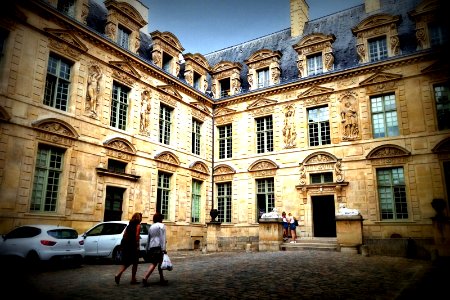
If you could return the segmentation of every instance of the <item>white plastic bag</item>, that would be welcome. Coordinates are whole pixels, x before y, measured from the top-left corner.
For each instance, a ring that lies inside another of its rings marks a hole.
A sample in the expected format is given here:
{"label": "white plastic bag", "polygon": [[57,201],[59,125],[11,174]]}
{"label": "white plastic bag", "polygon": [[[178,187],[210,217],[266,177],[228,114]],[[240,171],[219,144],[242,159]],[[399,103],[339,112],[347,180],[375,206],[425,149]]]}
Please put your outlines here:
{"label": "white plastic bag", "polygon": [[164,254],[162,263],[161,264],[161,268],[162,270],[166,270],[171,271],[173,269],[173,265],[168,255],[166,254]]}

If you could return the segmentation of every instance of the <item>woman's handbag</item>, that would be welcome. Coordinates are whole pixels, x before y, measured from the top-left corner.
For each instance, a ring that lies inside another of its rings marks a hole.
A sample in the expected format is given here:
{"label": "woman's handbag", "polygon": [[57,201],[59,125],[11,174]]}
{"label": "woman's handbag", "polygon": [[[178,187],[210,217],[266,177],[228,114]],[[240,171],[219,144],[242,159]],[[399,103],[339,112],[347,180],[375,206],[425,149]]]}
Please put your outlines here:
{"label": "woman's handbag", "polygon": [[164,254],[162,263],[161,264],[161,268],[162,270],[166,270],[171,271],[173,269],[173,265],[168,255],[166,254]]}

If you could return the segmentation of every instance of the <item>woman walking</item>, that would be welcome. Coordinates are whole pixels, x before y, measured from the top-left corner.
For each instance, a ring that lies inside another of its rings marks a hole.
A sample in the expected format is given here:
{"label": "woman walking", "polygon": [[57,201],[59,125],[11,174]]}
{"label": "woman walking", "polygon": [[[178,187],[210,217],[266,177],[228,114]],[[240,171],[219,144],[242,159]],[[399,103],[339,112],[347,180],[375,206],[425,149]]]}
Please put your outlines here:
{"label": "woman walking", "polygon": [[119,270],[119,271],[115,276],[115,283],[119,285],[121,276],[126,269],[132,264],[132,273],[131,284],[137,284],[138,282],[136,278],[137,269],[139,260],[139,251],[140,229],[141,228],[140,224],[142,220],[142,213],[134,213],[128,225],[125,230],[121,245],[122,247],[122,265]]}
{"label": "woman walking", "polygon": [[166,252],[166,226],[162,223],[163,219],[163,215],[158,212],[153,215],[153,223],[149,229],[148,234],[147,253],[148,259],[150,263],[149,267],[143,279],[143,285],[148,287],[148,278],[152,273],[157,265],[160,278],[160,284],[165,285],[169,282],[164,279],[163,271],[161,268],[161,264],[163,260],[163,256]]}

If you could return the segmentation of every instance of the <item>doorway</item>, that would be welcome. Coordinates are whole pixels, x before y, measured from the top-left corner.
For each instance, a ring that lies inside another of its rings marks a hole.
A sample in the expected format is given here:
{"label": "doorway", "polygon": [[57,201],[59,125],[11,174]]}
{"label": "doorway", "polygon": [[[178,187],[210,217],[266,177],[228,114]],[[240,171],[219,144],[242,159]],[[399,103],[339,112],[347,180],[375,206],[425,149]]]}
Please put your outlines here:
{"label": "doorway", "polygon": [[312,202],[313,226],[313,237],[336,237],[336,229],[335,212],[334,195],[328,195],[326,196],[315,196],[311,197]]}
{"label": "doorway", "polygon": [[107,186],[106,191],[105,206],[104,217],[104,221],[116,221],[121,220],[122,214],[123,195],[126,189],[117,187]]}

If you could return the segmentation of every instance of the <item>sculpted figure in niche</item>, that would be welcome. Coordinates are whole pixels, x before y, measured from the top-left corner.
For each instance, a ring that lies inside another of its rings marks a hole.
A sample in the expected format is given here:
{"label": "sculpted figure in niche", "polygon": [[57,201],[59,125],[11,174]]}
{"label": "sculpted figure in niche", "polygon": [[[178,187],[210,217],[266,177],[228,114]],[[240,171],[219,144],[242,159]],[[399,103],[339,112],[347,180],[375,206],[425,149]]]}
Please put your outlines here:
{"label": "sculpted figure in niche", "polygon": [[207,91],[208,87],[208,82],[206,78],[204,78],[203,85],[203,92]]}
{"label": "sculpted figure in niche", "polygon": [[150,91],[147,90],[141,93],[142,102],[141,100],[140,120],[140,131],[145,133],[146,132],[147,132],[150,121],[150,107],[151,109],[150,100]]}
{"label": "sculpted figure in niche", "polygon": [[240,87],[241,87],[239,79],[239,75],[235,73],[232,76],[232,85],[233,95],[236,94],[238,94],[240,91]]}
{"label": "sculpted figure in niche", "polygon": [[295,147],[296,131],[295,132],[294,119],[294,108],[292,107],[288,107],[287,112],[286,110],[285,117],[283,131],[282,131],[284,139],[285,147],[286,149],[293,148]]}
{"label": "sculpted figure in niche", "polygon": [[180,69],[180,65],[177,61],[177,63],[175,63],[175,74],[173,74],[177,77],[179,75]]}
{"label": "sculpted figure in niche", "polygon": [[247,76],[247,78],[249,85],[249,89],[252,90],[253,88],[253,74],[249,72]]}
{"label": "sculpted figure in niche", "polygon": [[355,139],[358,137],[359,131],[357,120],[358,116],[357,115],[357,111],[349,100],[347,100],[344,105],[344,106],[341,111],[341,121],[343,125],[343,139],[346,140],[350,140]]}
{"label": "sculpted figure in niche", "polygon": [[152,58],[153,62],[156,66],[161,67],[161,53],[158,51],[154,51],[152,54]]}
{"label": "sculpted figure in niche", "polygon": [[364,62],[365,56],[365,48],[363,44],[359,44],[361,45],[357,45],[357,53],[359,57],[359,61],[360,63]]}
{"label": "sculpted figure in niche", "polygon": [[191,70],[186,70],[184,74],[186,82],[190,85],[192,86],[193,84],[193,75]]}
{"label": "sculpted figure in niche", "polygon": [[302,73],[303,75],[303,60],[299,59],[297,62],[297,66],[299,74],[299,78],[303,76]]}
{"label": "sculpted figure in niche", "polygon": [[100,90],[100,80],[102,76],[101,70],[98,66],[94,65],[89,68],[88,87],[87,86],[88,98],[88,102],[89,106],[88,109],[94,114],[96,114],[97,105],[98,101],[98,97]]}
{"label": "sculpted figure in niche", "polygon": [[110,39],[115,40],[116,34],[116,27],[114,23],[111,22],[107,24],[105,29],[105,33]]}

